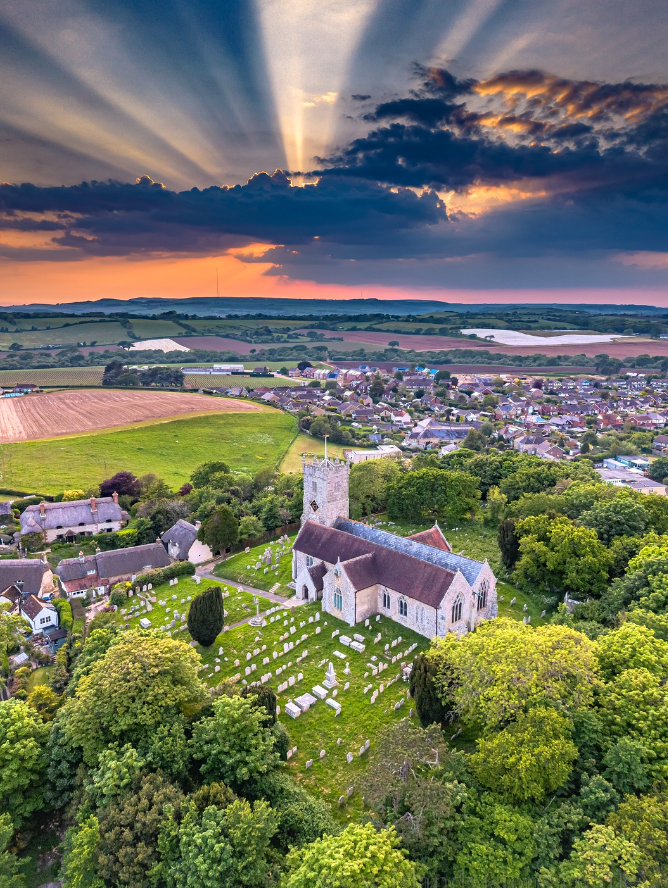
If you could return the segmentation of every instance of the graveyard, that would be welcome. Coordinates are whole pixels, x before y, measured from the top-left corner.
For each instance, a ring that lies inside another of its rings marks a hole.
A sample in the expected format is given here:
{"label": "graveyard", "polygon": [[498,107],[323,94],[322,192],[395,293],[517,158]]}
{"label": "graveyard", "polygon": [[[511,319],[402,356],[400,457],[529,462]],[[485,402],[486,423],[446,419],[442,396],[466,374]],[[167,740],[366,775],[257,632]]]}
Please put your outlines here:
{"label": "graveyard", "polygon": [[143,587],[129,599],[127,605],[119,610],[119,617],[132,628],[141,628],[161,630],[187,642],[191,640],[186,624],[187,613],[192,599],[211,586],[220,585],[224,599],[225,617],[225,625],[231,625],[253,615],[256,611],[251,594],[233,587],[228,589],[223,583],[217,584],[210,580],[198,580],[188,577],[179,577],[176,583],[172,581],[143,592]]}
{"label": "graveyard", "polygon": [[292,776],[316,794],[325,798],[344,819],[356,817],[362,802],[356,790],[349,800],[347,793],[359,777],[378,732],[389,722],[409,716],[412,703],[407,698],[408,685],[401,667],[410,665],[418,652],[428,649],[430,641],[384,617],[373,618],[352,628],[320,610],[319,602],[291,607],[271,605],[260,628],[246,624],[222,633],[210,649],[197,648],[203,659],[201,676],[212,687],[225,678],[239,684],[256,682],[270,686],[278,696],[279,720],[289,733],[291,748],[287,765]]}
{"label": "graveyard", "polygon": [[294,541],[295,534],[251,548],[247,551],[231,557],[216,566],[214,572],[216,576],[245,584],[264,591],[269,591],[286,598],[294,596],[294,590],[288,586],[292,579],[292,551],[291,546]]}

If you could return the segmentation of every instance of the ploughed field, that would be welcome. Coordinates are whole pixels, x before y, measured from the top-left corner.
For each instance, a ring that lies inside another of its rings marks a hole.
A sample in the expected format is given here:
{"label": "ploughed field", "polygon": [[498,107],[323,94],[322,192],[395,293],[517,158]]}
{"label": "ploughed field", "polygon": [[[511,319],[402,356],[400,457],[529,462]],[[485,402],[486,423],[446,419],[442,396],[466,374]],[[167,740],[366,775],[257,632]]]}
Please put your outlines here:
{"label": "ploughed field", "polygon": [[0,399],[0,444],[56,437],[62,435],[87,433],[107,428],[191,414],[258,411],[258,406],[246,402],[220,398],[205,397],[194,394],[127,390],[106,390],[102,389],[55,392]]}

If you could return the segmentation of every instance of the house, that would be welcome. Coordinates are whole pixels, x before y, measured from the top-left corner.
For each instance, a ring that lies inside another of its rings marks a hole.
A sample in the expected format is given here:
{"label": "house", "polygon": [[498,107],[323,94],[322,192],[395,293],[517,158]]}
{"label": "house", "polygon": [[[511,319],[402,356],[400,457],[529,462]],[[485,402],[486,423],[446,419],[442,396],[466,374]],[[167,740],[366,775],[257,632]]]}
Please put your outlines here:
{"label": "house", "polygon": [[667,489],[665,484],[657,482],[645,477],[638,472],[623,468],[618,469],[602,468],[596,470],[601,478],[602,481],[617,486],[624,486],[648,495],[653,494],[667,496]]}
{"label": "house", "polygon": [[654,440],[652,446],[654,452],[658,454],[663,454],[668,453],[668,435],[657,435]]}
{"label": "house", "polygon": [[0,589],[6,589],[12,586],[17,586],[27,593],[35,595],[40,597],[45,594],[53,591],[53,573],[46,559],[18,558],[20,559],[0,559]]}
{"label": "house", "polygon": [[4,589],[0,594],[0,604],[10,604],[10,612],[19,613],[30,625],[33,633],[42,633],[45,629],[58,628],[58,613],[55,607],[49,602],[44,601],[33,594],[24,590],[19,583]]}
{"label": "house", "polygon": [[21,516],[21,535],[43,532],[47,543],[57,540],[72,541],[79,535],[89,536],[100,533],[119,531],[130,517],[118,504],[118,494],[114,493],[111,497],[90,497],[90,499],[67,502],[42,503],[28,506]]}
{"label": "house", "polygon": [[197,540],[198,527],[180,518],[172,527],[162,534],[161,539],[166,549],[170,559],[183,561],[187,560],[195,564],[199,564],[213,558],[213,553],[207,545]]}
{"label": "house", "polygon": [[77,558],[62,559],[56,569],[61,586],[69,597],[82,597],[89,593],[93,597],[108,593],[113,585],[120,582],[134,582],[136,576],[158,568],[168,567],[170,559],[161,541],[155,543],[104,552],[98,551],[93,555],[85,556],[81,552]]}
{"label": "house", "polygon": [[321,601],[323,610],[353,626],[374,615],[382,614],[428,638],[454,632],[462,636],[484,620],[497,617],[496,579],[488,563],[453,554],[438,526],[408,539],[349,519],[349,464],[342,461],[316,457],[304,459],[304,493],[302,526],[293,546],[293,576],[298,600]]}

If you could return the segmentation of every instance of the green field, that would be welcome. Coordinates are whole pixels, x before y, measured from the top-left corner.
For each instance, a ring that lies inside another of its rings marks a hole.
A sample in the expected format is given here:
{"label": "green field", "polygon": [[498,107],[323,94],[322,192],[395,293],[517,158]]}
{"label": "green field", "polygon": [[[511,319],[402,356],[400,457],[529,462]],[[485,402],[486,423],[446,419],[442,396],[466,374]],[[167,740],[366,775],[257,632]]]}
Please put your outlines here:
{"label": "green field", "polygon": [[[302,473],[302,453],[309,453],[316,454],[320,456],[324,456],[324,440],[318,439],[310,436],[304,433],[299,433],[294,440],[288,449],[280,465],[281,472],[286,473]],[[328,444],[328,455],[335,457],[342,457],[344,446]]]}
{"label": "green field", "polygon": [[48,685],[53,671],[54,666],[42,666],[32,671],[28,679],[27,688],[29,694],[38,686],[43,685]]}
{"label": "green field", "polygon": [[30,383],[40,386],[50,387],[69,386],[101,386],[103,371],[104,367],[74,367],[70,368],[60,368],[27,370],[0,370],[0,387],[10,387],[20,383]]}
{"label": "green field", "polygon": [[158,475],[176,489],[188,480],[193,469],[206,461],[218,459],[228,462],[233,471],[257,472],[261,468],[278,467],[296,434],[296,419],[290,415],[267,408],[257,412],[220,414],[165,421],[139,427],[71,437],[7,444],[0,449],[0,484],[6,488],[54,494],[66,489],[83,488],[97,484],[119,471],[128,470],[140,476],[151,472]]}
{"label": "green field", "polygon": [[[284,708],[289,699],[311,691],[314,685],[322,685],[329,660],[334,663],[339,683],[337,700],[343,708],[339,717],[322,701],[318,701],[310,710],[294,720],[282,712],[279,719],[286,728],[297,751],[288,764],[290,774],[337,808],[337,799],[358,779],[366,764],[366,755],[359,757],[359,750],[367,738],[371,741],[371,750],[378,731],[385,725],[409,715],[410,702],[406,702],[397,713],[394,704],[406,697],[407,686],[401,679],[387,688],[387,681],[400,674],[400,662],[411,663],[417,652],[429,648],[428,640],[383,617],[378,621],[372,617],[369,630],[362,623],[353,629],[328,614],[320,613],[319,622],[314,619],[321,609],[320,603],[296,606],[291,613],[281,610],[274,614],[275,621],[258,630],[246,624],[221,635],[210,649],[197,648],[205,665],[202,676],[211,686],[240,672],[242,681],[250,679],[244,676],[246,665],[257,664],[251,679],[259,681],[262,674],[272,671],[273,676],[267,683],[276,692],[279,684],[302,673],[304,678],[279,696],[279,705]],[[366,650],[360,655],[331,636],[336,629],[350,637],[354,632],[365,636]],[[291,624],[296,631],[287,638],[294,642],[294,650],[284,655],[280,636],[289,631]],[[345,817],[356,816],[360,797],[355,795],[341,813]],[[365,696],[364,689],[369,683],[377,690],[382,682],[384,689],[374,704],[370,703],[371,690]],[[369,664],[387,663],[387,669],[373,678]],[[390,658],[404,653],[413,642],[418,648],[393,664]],[[384,656],[384,646],[401,636],[403,641]],[[349,766],[346,758],[348,752],[353,752],[354,760]],[[299,664],[295,659],[305,651],[309,652]],[[382,637],[378,644],[372,642],[379,631]],[[347,661],[350,667],[350,675],[343,674]],[[303,634],[309,635],[306,641],[296,644]],[[276,667],[285,668],[280,676],[276,676]],[[335,650],[344,655],[344,660],[334,656]],[[307,760],[313,760],[313,767],[306,769]],[[319,760],[322,748],[325,752],[324,760]],[[219,645],[223,645],[223,656],[218,653]],[[269,664],[263,665],[263,658],[269,658]],[[214,672],[215,665],[220,665],[219,673]],[[344,691],[345,682],[351,683]]]}
{"label": "green field", "polygon": [[[272,591],[276,594],[287,598],[294,595],[294,590],[287,585],[292,579],[292,561],[291,554],[282,556],[278,564],[278,569],[274,569],[275,554],[279,547],[273,542],[264,544],[250,549],[249,553],[242,552],[222,562],[215,567],[213,572],[219,577],[248,585],[252,587],[266,591]],[[253,568],[268,547],[272,550],[272,566],[266,575],[263,567],[257,570]],[[294,540],[294,534],[290,540],[291,545]],[[275,585],[279,584],[278,588],[274,589]]]}
{"label": "green field", "polygon": [[[100,320],[78,323],[67,322],[70,326],[62,326],[59,319],[53,321],[51,326],[45,325],[34,331],[28,328],[21,331],[0,333],[0,349],[5,349],[15,342],[20,344],[25,348],[32,348],[49,345],[70,345],[84,342],[90,346],[94,341],[96,345],[114,344],[130,338],[127,330],[117,321],[110,320],[106,321]],[[29,326],[38,326],[37,320]]]}
{"label": "green field", "polygon": [[254,377],[242,375],[222,374],[190,374],[185,370],[185,388],[203,389],[220,388],[244,388],[248,389],[286,387],[292,384],[284,378],[268,377]]}

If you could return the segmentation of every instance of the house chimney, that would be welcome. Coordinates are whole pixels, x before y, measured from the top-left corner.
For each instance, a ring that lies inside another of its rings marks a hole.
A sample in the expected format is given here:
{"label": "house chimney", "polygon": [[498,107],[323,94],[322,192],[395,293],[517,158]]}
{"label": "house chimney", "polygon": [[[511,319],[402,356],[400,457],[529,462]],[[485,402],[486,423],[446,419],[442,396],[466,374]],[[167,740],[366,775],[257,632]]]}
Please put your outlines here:
{"label": "house chimney", "polygon": [[91,496],[90,499],[90,507],[92,512],[95,512],[97,508],[96,505],[96,500],[95,496]]}
{"label": "house chimney", "polygon": [[41,517],[45,517],[46,511],[46,503],[43,501],[39,504],[40,514]]}
{"label": "house chimney", "polygon": [[82,563],[84,563],[84,554],[82,550],[81,549],[78,556],[78,560]]}
{"label": "house chimney", "polygon": [[113,502],[116,504],[118,504],[118,494],[115,490],[112,495]]}

